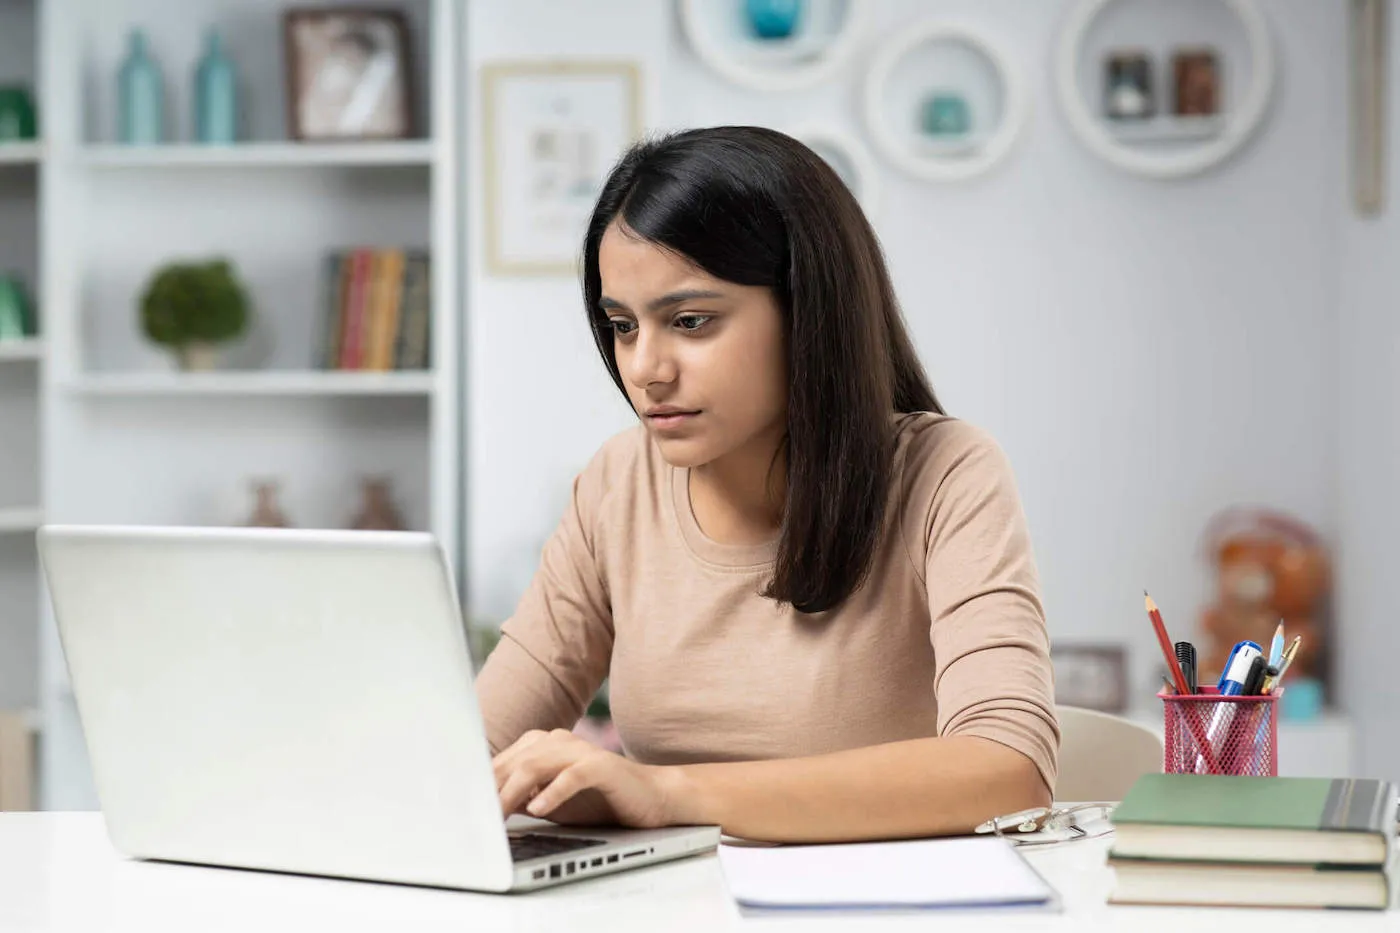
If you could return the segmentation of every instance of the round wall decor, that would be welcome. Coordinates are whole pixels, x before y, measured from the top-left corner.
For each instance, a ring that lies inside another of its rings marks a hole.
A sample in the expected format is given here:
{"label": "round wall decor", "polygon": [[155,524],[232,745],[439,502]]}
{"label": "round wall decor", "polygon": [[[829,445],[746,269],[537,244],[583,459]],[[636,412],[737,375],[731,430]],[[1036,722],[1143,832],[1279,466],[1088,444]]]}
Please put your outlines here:
{"label": "round wall decor", "polygon": [[[1026,88],[1010,57],[992,40],[971,28],[929,18],[902,29],[877,50],[865,83],[864,100],[865,117],[871,137],[883,156],[911,176],[932,181],[957,181],[983,174],[1008,155],[1029,117],[1030,105]],[[907,57],[917,54],[922,47],[949,43],[964,46],[991,66],[1000,90],[1000,118],[992,129],[977,134],[965,99],[956,93],[931,89],[921,107],[920,125],[930,135],[920,138],[891,124],[886,108],[894,87],[892,77]]]}
{"label": "round wall decor", "polygon": [[1174,135],[1179,139],[1199,138],[1199,145],[1165,151],[1155,151],[1131,144],[1136,134],[1131,131],[1116,132],[1106,120],[1092,113],[1079,84],[1079,70],[1086,36],[1097,17],[1115,0],[1080,0],[1069,15],[1061,32],[1056,53],[1055,80],[1059,102],[1075,135],[1095,154],[1118,168],[1144,176],[1164,179],[1188,176],[1211,168],[1235,154],[1258,128],[1267,109],[1275,79],[1275,56],[1268,24],[1254,0],[1222,0],[1243,26],[1251,63],[1249,80],[1234,111],[1214,118],[1179,118],[1183,128]]}
{"label": "round wall decor", "polygon": [[681,25],[695,54],[717,73],[736,84],[761,91],[775,92],[807,88],[824,80],[849,59],[868,19],[869,0],[811,0],[803,4],[766,4],[801,11],[786,19],[787,32],[773,29],[777,15],[756,19],[748,26],[755,34],[746,36],[737,26],[745,14],[754,18],[765,4],[745,3],[734,0],[680,0]]}
{"label": "round wall decor", "polygon": [[828,127],[807,126],[799,128],[790,134],[810,147],[827,162],[846,184],[858,201],[868,218],[874,219],[879,201],[879,170],[870,152],[858,139],[844,132]]}

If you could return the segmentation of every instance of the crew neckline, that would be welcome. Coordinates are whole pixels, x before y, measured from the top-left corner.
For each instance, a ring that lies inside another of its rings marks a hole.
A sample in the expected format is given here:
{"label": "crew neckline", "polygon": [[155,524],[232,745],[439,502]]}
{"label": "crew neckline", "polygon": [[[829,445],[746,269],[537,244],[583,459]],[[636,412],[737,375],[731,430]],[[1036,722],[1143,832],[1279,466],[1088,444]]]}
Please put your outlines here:
{"label": "crew neckline", "polygon": [[689,492],[689,469],[671,466],[673,510],[684,541],[691,553],[704,562],[726,568],[748,570],[767,567],[776,560],[779,538],[752,545],[726,544],[711,539],[703,531],[694,515]]}

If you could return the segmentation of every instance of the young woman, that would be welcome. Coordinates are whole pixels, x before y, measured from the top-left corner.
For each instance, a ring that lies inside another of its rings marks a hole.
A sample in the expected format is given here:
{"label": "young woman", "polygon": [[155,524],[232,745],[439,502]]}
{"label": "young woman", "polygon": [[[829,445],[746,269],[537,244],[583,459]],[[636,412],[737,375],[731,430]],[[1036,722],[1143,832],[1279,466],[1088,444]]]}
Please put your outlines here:
{"label": "young woman", "polygon": [[[575,481],[571,506],[543,552],[539,570],[481,673],[478,688],[503,808],[565,823],[718,824],[729,834],[775,841],[835,841],[962,833],[991,816],[1049,803],[1059,744],[1046,630],[1027,528],[1009,464],[986,433],[943,414],[905,330],[877,240],[851,193],[818,155],[786,135],[755,127],[726,127],[684,132],[635,146],[612,171],[594,210],[584,244],[585,305],[602,360],[642,423],[607,442]],[[626,757],[599,750],[568,731],[605,677]]]}

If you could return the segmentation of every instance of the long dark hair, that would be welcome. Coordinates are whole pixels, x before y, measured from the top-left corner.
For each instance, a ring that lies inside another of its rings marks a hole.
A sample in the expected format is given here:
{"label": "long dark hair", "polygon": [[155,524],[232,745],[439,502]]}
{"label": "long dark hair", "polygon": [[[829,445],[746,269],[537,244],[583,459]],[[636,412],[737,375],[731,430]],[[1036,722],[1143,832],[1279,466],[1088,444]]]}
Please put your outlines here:
{"label": "long dark hair", "polygon": [[604,231],[619,217],[632,234],[678,254],[716,278],[738,284],[772,288],[783,315],[790,384],[787,413],[787,490],[774,575],[763,594],[809,614],[835,607],[859,587],[869,572],[893,482],[894,412],[942,411],[906,331],[878,240],[850,191],[826,162],[808,147],[783,133],[759,127],[731,126],[684,131],[639,143],[628,151],[610,173],[589,222],[584,245],[583,294],[597,347],[616,385],[628,397],[614,352],[613,331],[601,306],[599,251]]}

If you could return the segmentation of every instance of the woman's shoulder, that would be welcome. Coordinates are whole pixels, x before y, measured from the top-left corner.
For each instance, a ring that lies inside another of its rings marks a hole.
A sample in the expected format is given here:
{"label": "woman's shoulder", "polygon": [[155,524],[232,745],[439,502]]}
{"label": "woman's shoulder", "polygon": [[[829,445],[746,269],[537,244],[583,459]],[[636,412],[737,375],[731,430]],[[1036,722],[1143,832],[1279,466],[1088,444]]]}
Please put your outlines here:
{"label": "woman's shoulder", "polygon": [[1009,461],[1002,447],[990,432],[976,424],[956,417],[930,412],[915,412],[896,415],[896,462],[900,471],[903,496],[906,505],[924,511],[936,500],[966,489],[1002,485],[1013,481]]}
{"label": "woman's shoulder", "polygon": [[949,468],[968,458],[1001,454],[1001,447],[989,431],[969,421],[943,414],[931,412],[898,413],[895,418],[897,452],[903,461],[942,465]]}

